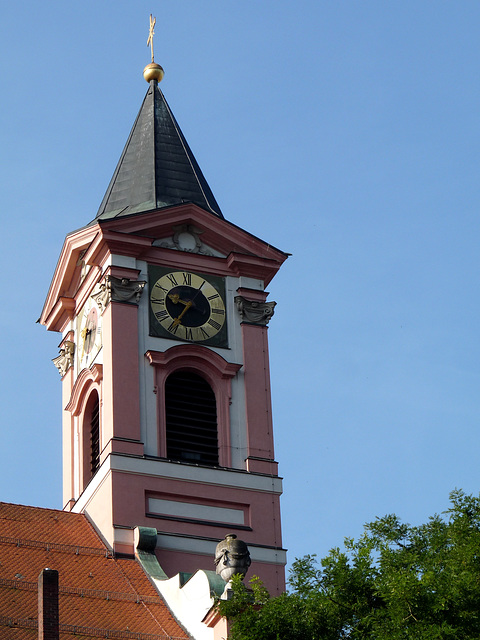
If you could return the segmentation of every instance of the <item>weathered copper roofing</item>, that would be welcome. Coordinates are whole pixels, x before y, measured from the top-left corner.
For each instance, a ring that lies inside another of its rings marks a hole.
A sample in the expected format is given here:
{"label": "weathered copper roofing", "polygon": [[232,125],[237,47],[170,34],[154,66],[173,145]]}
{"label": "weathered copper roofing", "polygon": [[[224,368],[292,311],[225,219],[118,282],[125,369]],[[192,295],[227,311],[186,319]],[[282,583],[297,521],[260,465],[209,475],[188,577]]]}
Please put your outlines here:
{"label": "weathered copper roofing", "polygon": [[192,202],[223,219],[222,213],[156,81],[152,80],[131,132],[96,217],[103,220],[135,213],[139,213],[187,202]]}
{"label": "weathered copper roofing", "polygon": [[5,640],[33,640],[38,637],[37,626],[38,617],[37,588],[38,575],[46,567],[59,571],[59,612],[61,640],[92,637],[101,637],[143,640],[189,639],[188,635],[177,622],[139,564],[135,559],[113,557],[84,515],[55,510],[0,503],[0,639]]}

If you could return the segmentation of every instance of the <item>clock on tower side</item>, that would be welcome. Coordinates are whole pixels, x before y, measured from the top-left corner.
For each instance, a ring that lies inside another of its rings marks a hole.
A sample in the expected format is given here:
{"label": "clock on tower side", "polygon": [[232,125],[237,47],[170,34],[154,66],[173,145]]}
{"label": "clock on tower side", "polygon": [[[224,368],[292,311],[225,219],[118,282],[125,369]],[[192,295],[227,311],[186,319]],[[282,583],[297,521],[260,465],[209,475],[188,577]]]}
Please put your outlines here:
{"label": "clock on tower side", "polygon": [[[48,329],[61,332],[60,353],[53,361],[62,377],[63,434],[63,503],[65,509],[72,509],[87,489],[94,490],[99,482],[98,473],[110,451],[116,450],[139,454],[144,450],[139,438],[138,393],[130,393],[138,384],[137,350],[131,336],[137,334],[136,306],[145,283],[138,282],[138,271],[113,266],[110,253],[98,226],[91,226],[69,235],[65,241],[40,320]],[[112,346],[122,344],[122,348],[114,353]]]}

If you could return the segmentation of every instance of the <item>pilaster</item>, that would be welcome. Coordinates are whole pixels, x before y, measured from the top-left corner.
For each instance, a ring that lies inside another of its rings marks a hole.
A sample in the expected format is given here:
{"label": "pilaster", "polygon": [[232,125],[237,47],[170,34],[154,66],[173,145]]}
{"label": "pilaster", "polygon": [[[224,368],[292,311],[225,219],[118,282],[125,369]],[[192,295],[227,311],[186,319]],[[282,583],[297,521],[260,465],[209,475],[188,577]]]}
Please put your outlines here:
{"label": "pilaster", "polygon": [[111,301],[103,313],[103,439],[105,443],[113,439],[120,439],[123,443],[122,447],[127,453],[131,442],[132,453],[138,454],[138,446],[134,445],[140,443],[139,373],[138,330],[138,309],[135,304],[123,303]]}

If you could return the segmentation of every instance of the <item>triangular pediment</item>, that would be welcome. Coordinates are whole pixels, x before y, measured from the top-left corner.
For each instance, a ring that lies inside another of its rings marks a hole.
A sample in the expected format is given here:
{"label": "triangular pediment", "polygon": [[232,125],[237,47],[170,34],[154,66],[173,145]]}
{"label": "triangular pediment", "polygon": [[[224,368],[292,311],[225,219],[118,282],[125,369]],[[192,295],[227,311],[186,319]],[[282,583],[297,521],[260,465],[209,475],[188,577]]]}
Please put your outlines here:
{"label": "triangular pediment", "polygon": [[230,222],[211,215],[203,209],[192,204],[183,205],[109,221],[100,221],[101,229],[118,234],[127,234],[150,240],[153,247],[162,247],[219,257],[225,257],[232,253],[240,253],[283,262],[288,255]]}

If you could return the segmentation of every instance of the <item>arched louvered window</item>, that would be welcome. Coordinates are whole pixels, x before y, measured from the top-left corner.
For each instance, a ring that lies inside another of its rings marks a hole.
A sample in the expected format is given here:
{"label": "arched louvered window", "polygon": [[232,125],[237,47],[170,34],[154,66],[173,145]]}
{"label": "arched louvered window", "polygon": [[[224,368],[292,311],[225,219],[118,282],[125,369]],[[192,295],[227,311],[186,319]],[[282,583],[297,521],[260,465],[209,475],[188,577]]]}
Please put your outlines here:
{"label": "arched louvered window", "polygon": [[99,401],[98,394],[95,392],[96,397],[91,408],[90,425],[90,464],[91,476],[93,477],[100,465],[100,432],[99,409]]}
{"label": "arched louvered window", "polygon": [[97,391],[93,390],[89,395],[85,409],[83,420],[83,488],[85,488],[90,480],[95,474],[99,468],[100,464],[100,410],[99,395]]}
{"label": "arched louvered window", "polygon": [[186,371],[178,371],[173,373],[166,379],[165,386],[166,431],[167,457],[174,460],[214,466],[218,465],[218,445],[216,400],[214,392],[206,380],[197,374]]}

